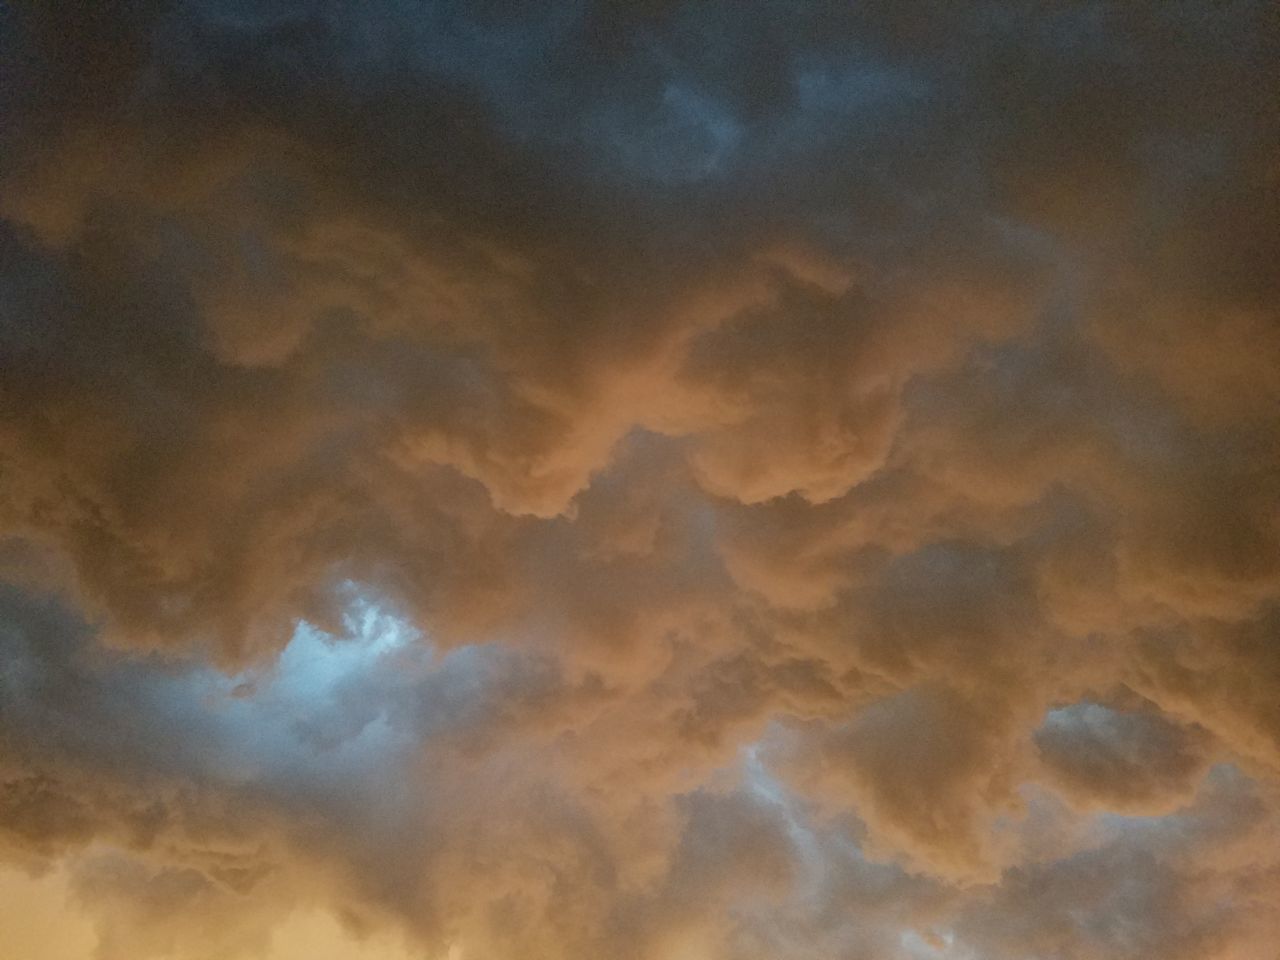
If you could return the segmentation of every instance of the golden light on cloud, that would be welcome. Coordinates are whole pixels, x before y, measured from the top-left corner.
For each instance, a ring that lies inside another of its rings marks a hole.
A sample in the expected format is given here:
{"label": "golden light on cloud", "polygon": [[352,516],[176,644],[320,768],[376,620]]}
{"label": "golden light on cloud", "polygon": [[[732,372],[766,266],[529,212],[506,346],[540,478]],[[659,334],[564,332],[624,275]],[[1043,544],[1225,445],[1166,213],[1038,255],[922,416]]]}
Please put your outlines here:
{"label": "golden light on cloud", "polygon": [[71,902],[65,872],[59,871],[31,875],[15,867],[5,867],[0,873],[0,937],[8,954],[26,960],[60,960],[67,957],[90,957],[97,941],[92,923],[78,913]]}
{"label": "golden light on cloud", "polygon": [[97,4],[0,2],[0,958],[19,960],[979,960],[1271,960],[1280,923],[1280,202],[1280,32],[1265,2],[978,4],[589,2],[558,6],[385,0],[138,0]]}

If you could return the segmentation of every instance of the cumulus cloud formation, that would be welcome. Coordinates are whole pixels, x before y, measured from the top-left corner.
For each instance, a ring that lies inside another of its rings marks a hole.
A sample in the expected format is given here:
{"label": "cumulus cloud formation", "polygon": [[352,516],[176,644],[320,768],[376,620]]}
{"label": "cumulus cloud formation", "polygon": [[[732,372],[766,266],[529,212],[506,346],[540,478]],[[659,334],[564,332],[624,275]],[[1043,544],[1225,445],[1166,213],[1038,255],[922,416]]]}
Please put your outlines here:
{"label": "cumulus cloud formation", "polygon": [[1011,960],[1264,960],[1280,932],[1280,276],[1280,23],[1268,3],[497,3],[442,0],[124,0],[94,4],[0,2],[0,939],[65,960],[289,960],[294,957]]}

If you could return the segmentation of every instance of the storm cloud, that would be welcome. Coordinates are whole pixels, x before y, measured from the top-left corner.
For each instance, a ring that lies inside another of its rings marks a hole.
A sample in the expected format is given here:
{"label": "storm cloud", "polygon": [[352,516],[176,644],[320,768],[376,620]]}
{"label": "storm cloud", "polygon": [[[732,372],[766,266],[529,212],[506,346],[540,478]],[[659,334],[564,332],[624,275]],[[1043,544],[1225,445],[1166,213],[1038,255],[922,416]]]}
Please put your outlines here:
{"label": "storm cloud", "polygon": [[122,0],[92,4],[0,2],[0,901],[0,937],[57,960],[369,958],[1076,960],[1264,960],[1280,933],[1280,249],[1280,21],[1269,3],[465,3],[446,0]]}

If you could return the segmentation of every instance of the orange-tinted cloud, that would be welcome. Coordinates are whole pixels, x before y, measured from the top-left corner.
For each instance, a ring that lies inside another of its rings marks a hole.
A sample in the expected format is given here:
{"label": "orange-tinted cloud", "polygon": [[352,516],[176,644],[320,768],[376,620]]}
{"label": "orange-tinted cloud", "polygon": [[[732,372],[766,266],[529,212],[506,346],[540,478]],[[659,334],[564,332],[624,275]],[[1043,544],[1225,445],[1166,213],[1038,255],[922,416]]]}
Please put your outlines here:
{"label": "orange-tinted cloud", "polygon": [[591,3],[549,10],[491,5],[150,0],[133,4],[0,6],[0,837],[4,887],[33,909],[0,913],[0,939],[28,945],[52,911],[70,915],[60,958],[291,958],[332,937],[355,956],[776,960],[817,956],[950,960],[1262,957],[1276,939],[1280,762],[1280,358],[1275,21],[1262,4],[1066,5],[1049,12],[949,4],[772,6]]}

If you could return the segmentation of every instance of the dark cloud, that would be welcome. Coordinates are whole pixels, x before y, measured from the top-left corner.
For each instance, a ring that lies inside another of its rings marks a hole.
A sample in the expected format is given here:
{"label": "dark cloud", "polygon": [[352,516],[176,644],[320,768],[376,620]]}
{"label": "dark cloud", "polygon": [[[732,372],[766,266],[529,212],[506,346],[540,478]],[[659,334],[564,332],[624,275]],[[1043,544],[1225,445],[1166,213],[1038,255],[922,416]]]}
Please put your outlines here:
{"label": "dark cloud", "polygon": [[98,937],[97,957],[285,958],[310,936],[443,957],[988,958],[1258,957],[1275,942],[1280,680],[1280,431],[1278,21],[1266,3],[1066,4],[489,3],[148,0],[144,2],[0,4],[0,853],[47,899],[58,889]]}

